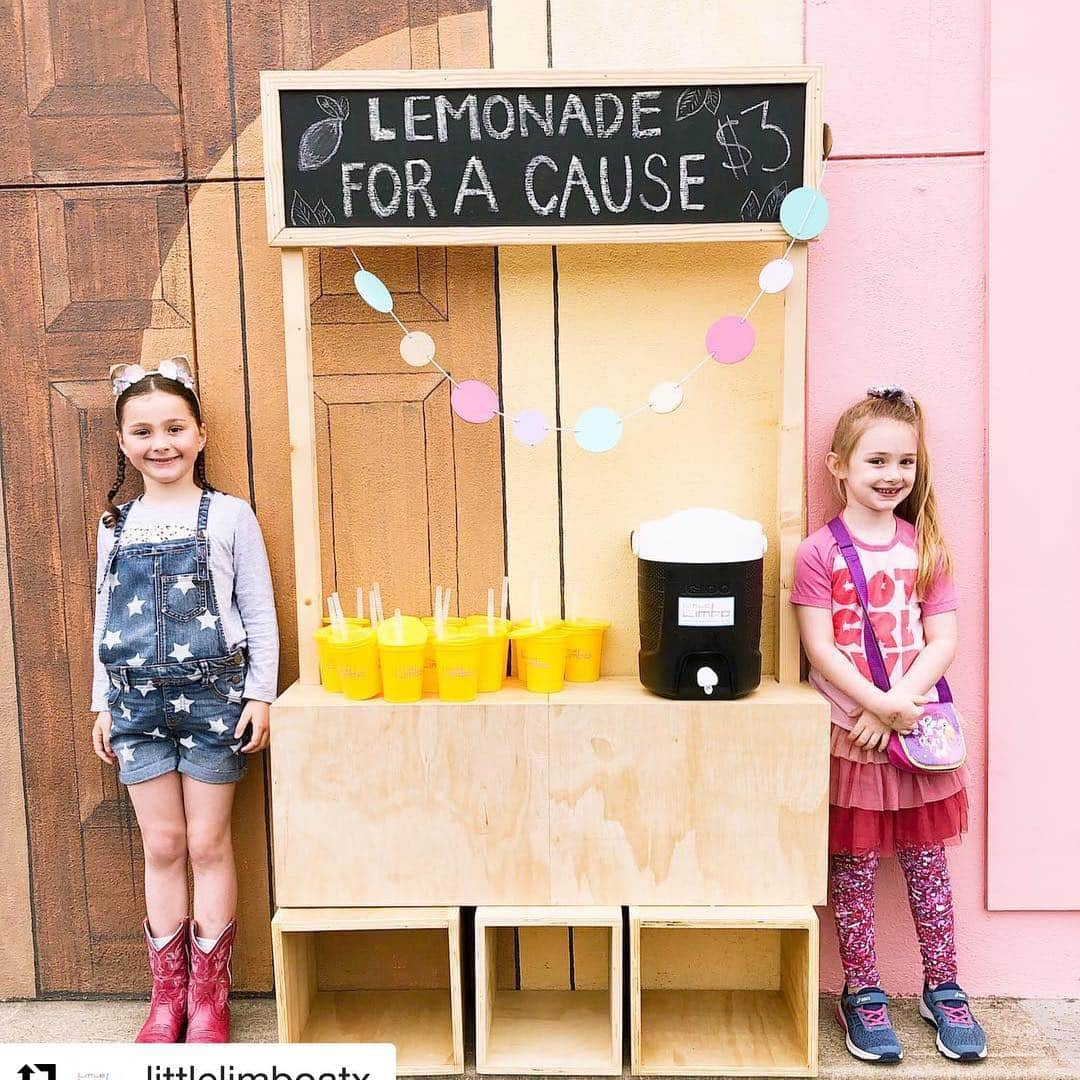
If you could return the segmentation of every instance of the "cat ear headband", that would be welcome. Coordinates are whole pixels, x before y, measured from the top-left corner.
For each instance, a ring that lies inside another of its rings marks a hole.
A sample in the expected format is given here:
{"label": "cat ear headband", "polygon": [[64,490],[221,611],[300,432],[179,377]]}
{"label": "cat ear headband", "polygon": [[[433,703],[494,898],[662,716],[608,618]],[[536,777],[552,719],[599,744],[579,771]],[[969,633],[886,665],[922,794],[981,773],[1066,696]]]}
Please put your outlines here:
{"label": "cat ear headband", "polygon": [[194,382],[193,373],[187,356],[181,354],[159,361],[155,368],[147,369],[140,364],[119,364],[111,366],[109,374],[114,395],[116,399],[134,384],[151,375],[158,375],[178,382],[194,394]]}
{"label": "cat ear headband", "polygon": [[888,401],[899,401],[915,414],[916,406],[913,396],[898,385],[888,384],[869,387],[866,396]]}

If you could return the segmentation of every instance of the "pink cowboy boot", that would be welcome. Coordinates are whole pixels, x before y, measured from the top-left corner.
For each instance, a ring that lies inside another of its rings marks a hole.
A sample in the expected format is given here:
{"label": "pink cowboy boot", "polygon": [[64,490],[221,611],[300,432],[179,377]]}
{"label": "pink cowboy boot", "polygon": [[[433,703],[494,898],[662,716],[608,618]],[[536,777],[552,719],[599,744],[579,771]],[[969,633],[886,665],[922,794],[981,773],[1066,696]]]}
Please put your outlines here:
{"label": "pink cowboy boot", "polygon": [[188,986],[188,920],[184,919],[179,928],[159,950],[154,947],[148,922],[144,921],[144,933],[146,938],[153,984],[149,1014],[135,1040],[136,1043],[176,1043],[181,1037],[184,1027]]}
{"label": "pink cowboy boot", "polygon": [[227,926],[209,952],[204,952],[197,943],[194,922],[190,923],[189,940],[190,969],[187,992],[187,1008],[188,1018],[186,1043],[224,1043],[229,1041],[230,1019],[228,997],[231,986],[230,960],[236,932],[235,918]]}

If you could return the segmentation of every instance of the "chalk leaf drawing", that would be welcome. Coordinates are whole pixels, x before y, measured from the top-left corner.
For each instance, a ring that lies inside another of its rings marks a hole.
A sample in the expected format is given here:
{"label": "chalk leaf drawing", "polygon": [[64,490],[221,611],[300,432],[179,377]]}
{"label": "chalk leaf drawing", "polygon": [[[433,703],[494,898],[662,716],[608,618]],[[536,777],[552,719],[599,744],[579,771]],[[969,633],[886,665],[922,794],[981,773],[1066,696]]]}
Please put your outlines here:
{"label": "chalk leaf drawing", "polygon": [[740,217],[743,222],[759,220],[761,214],[762,204],[760,198],[754,190],[751,190],[744,201],[740,208]]}
{"label": "chalk leaf drawing", "polygon": [[773,187],[763,201],[757,194],[755,190],[751,190],[740,208],[740,217],[742,221],[778,220],[781,203],[788,192],[788,181],[781,181]]}
{"label": "chalk leaf drawing", "polygon": [[324,199],[320,198],[313,208],[299,191],[294,191],[290,212],[291,223],[294,227],[331,225],[335,223],[336,219]]}
{"label": "chalk leaf drawing", "polygon": [[301,137],[299,145],[298,166],[301,171],[311,171],[324,165],[334,157],[340,147],[343,123],[349,117],[349,107],[347,98],[337,99],[327,95],[319,94],[316,99],[326,117],[310,124]]}
{"label": "chalk leaf drawing", "polygon": [[784,180],[775,185],[764,200],[760,216],[766,220],[779,220],[780,208],[784,198],[788,193],[788,182]]}
{"label": "chalk leaf drawing", "polygon": [[699,112],[704,108],[715,116],[720,103],[720,91],[714,87],[691,87],[681,93],[677,99],[676,108],[676,120],[682,120]]}

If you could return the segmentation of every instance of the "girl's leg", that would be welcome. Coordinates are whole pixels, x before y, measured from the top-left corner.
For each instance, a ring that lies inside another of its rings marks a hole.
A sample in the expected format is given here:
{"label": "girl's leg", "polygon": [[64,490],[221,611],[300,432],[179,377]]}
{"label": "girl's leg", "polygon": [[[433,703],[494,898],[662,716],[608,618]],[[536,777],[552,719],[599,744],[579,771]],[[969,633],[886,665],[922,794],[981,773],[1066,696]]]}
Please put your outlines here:
{"label": "girl's leg", "polygon": [[231,819],[235,785],[205,783],[185,774],[182,779],[187,826],[186,839],[188,855],[191,861],[194,885],[194,920],[197,934],[204,938],[215,939],[234,918],[236,908],[237,884],[231,833]]}
{"label": "girl's leg", "polygon": [[922,957],[925,975],[931,989],[945,982],[956,982],[957,974],[952,894],[944,845],[938,843],[898,848],[897,855],[906,880],[909,901]]}
{"label": "girl's leg", "polygon": [[184,798],[178,772],[172,771],[153,779],[130,785],[127,790],[135,810],[142,837],[145,867],[145,900],[150,933],[157,938],[172,934],[188,914],[187,851]]}
{"label": "girl's leg", "polygon": [[839,942],[840,956],[848,988],[854,992],[867,987],[880,986],[880,977],[876,964],[874,914],[875,883],[879,857],[875,854],[857,855],[836,852],[830,856],[830,900],[833,907]]}

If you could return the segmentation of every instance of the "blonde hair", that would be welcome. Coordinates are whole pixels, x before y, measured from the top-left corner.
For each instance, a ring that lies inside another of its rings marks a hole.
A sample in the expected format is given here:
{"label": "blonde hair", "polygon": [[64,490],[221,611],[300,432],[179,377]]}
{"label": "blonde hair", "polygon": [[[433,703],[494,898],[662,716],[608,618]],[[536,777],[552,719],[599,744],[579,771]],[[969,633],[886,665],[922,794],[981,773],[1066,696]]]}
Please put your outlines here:
{"label": "blonde hair", "polygon": [[[953,559],[942,532],[933,483],[932,467],[925,439],[923,412],[917,401],[911,398],[909,406],[900,396],[888,397],[868,396],[851,406],[840,416],[830,447],[841,465],[847,466],[862,435],[875,421],[892,420],[910,425],[915,430],[917,441],[916,475],[911,491],[894,512],[915,527],[918,557],[917,592],[924,596],[938,572],[953,573]],[[847,496],[843,481],[837,477],[836,482],[839,498],[846,506]]]}

